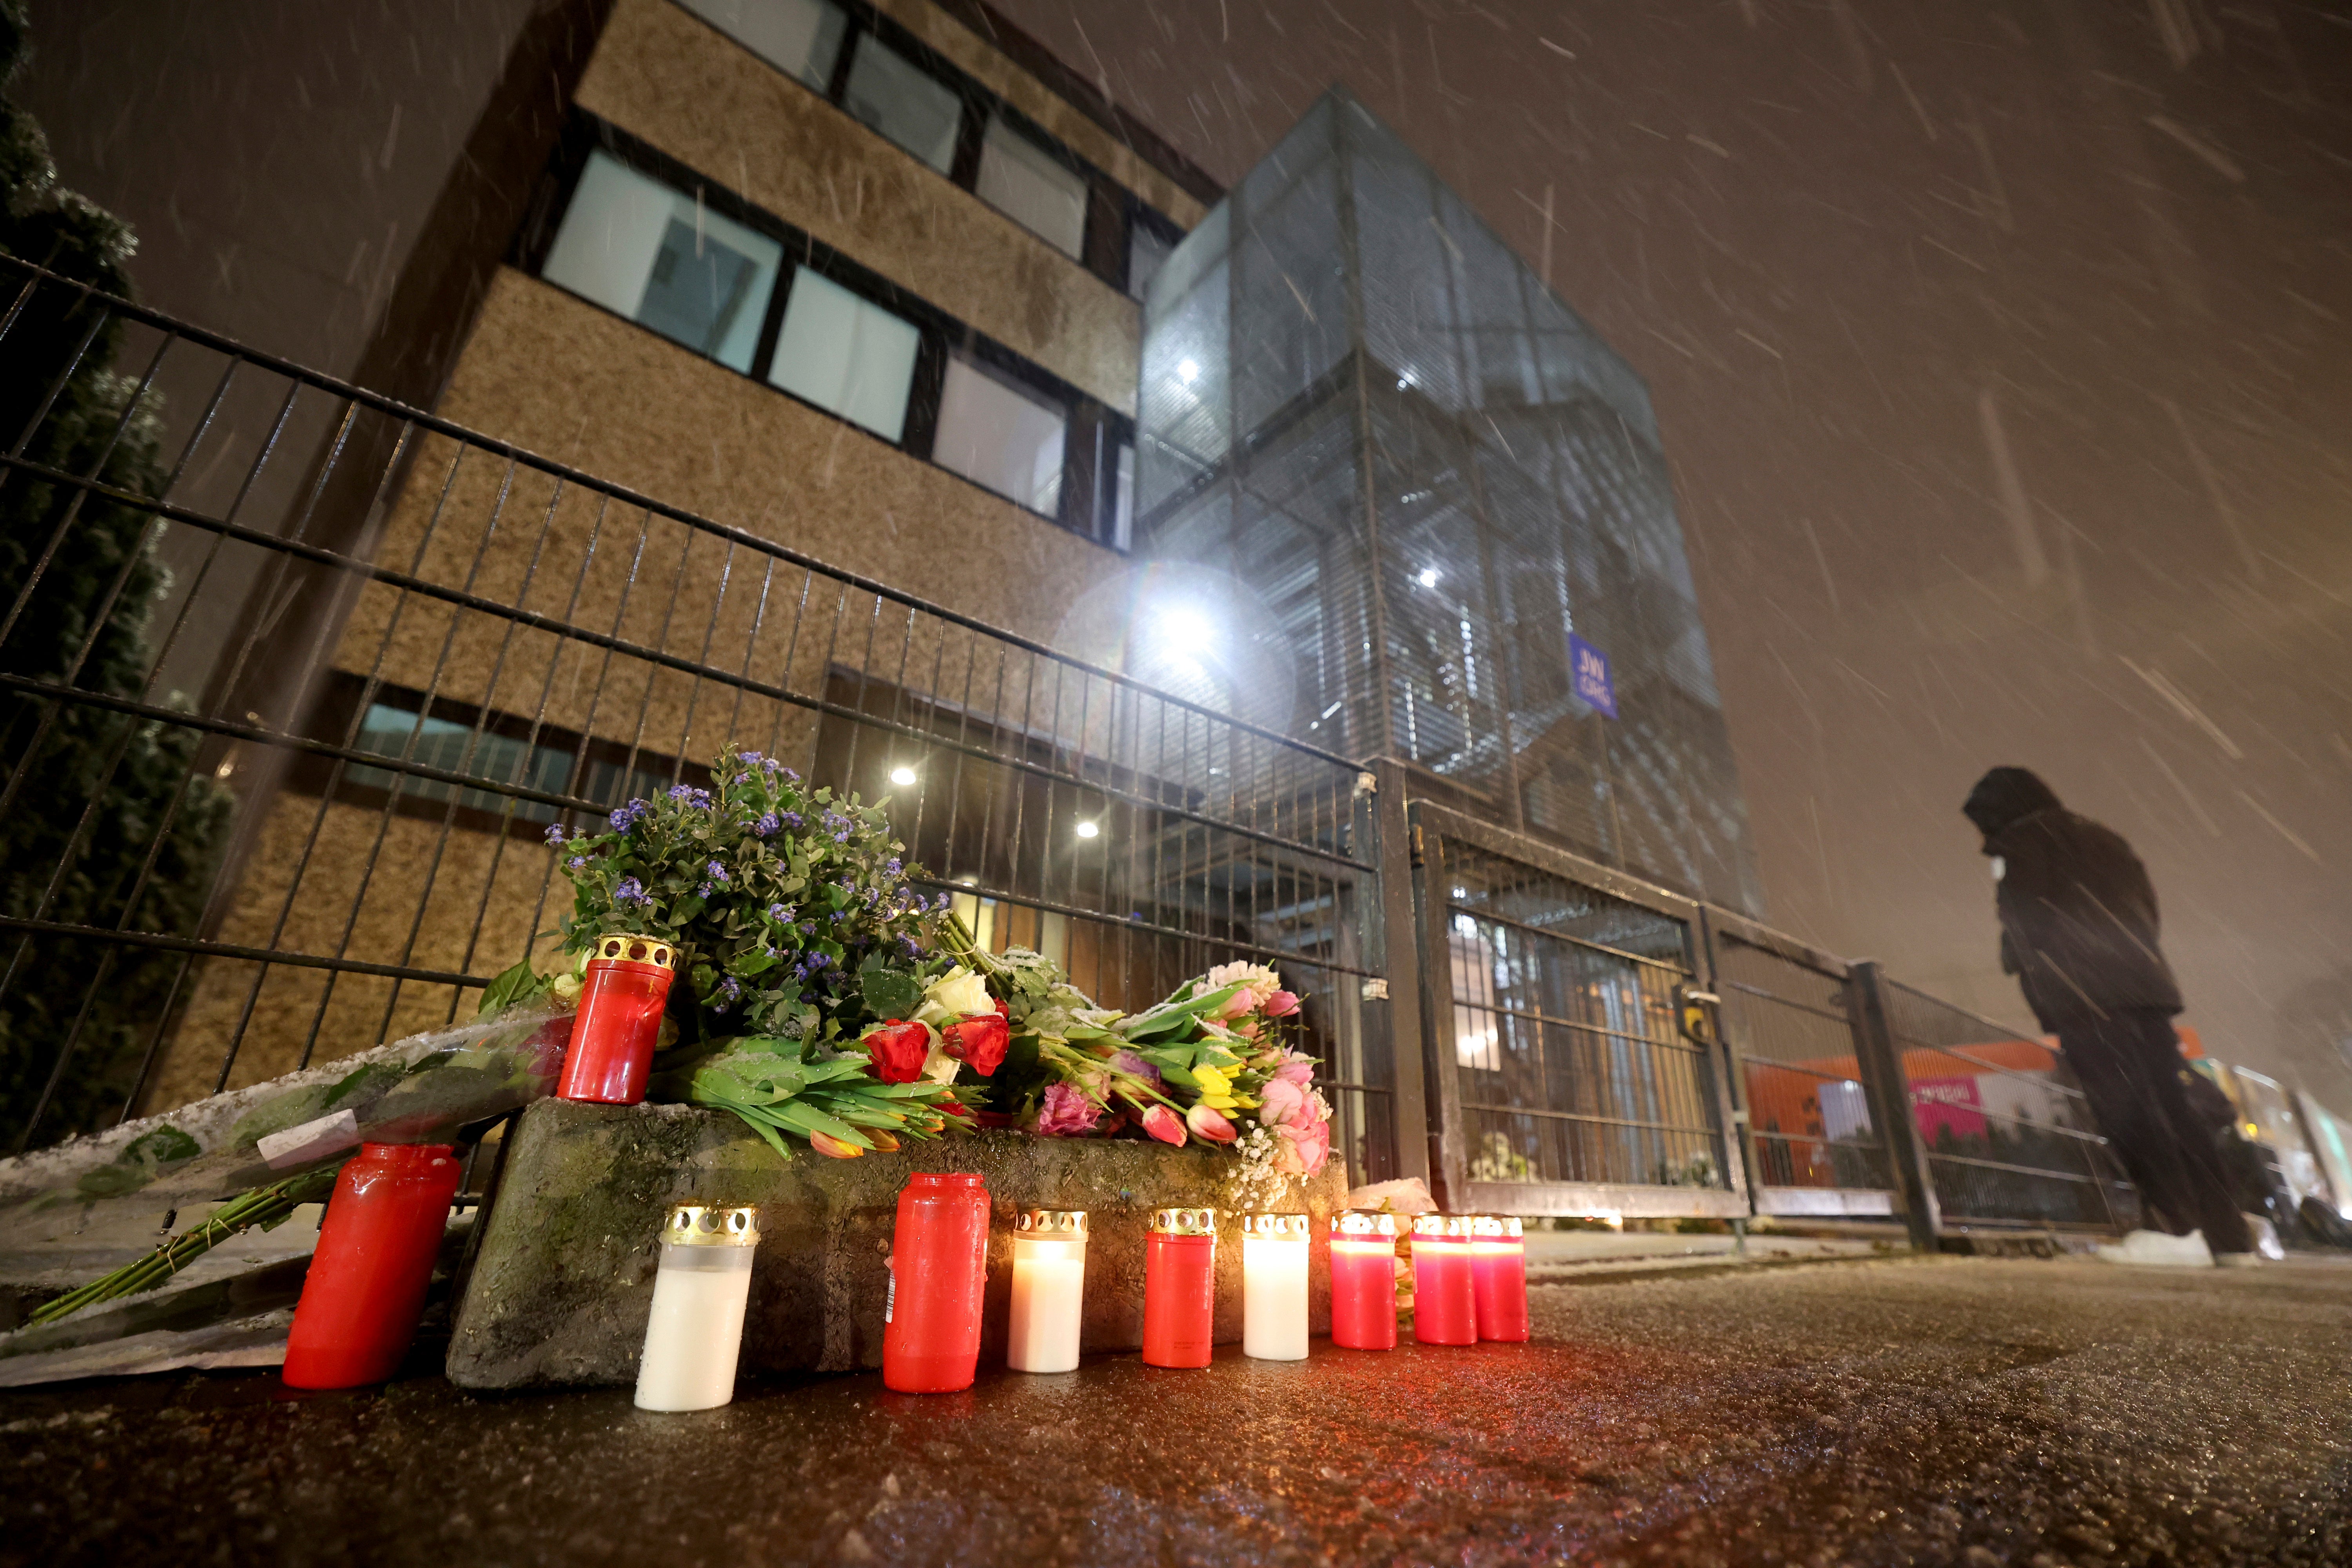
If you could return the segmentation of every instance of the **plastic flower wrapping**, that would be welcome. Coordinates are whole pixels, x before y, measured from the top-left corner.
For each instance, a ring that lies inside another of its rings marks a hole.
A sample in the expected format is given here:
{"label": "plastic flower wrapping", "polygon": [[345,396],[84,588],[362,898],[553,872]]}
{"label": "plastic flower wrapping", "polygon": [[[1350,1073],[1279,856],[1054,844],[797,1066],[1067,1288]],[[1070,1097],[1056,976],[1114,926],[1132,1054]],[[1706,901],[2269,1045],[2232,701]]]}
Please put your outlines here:
{"label": "plastic flower wrapping", "polygon": [[492,987],[486,1012],[539,997],[569,998],[597,936],[633,931],[671,940],[683,952],[653,1094],[733,1111],[782,1152],[792,1137],[838,1158],[977,1125],[1017,1127],[1045,1137],[1139,1137],[1229,1149],[1239,1158],[1236,1198],[1270,1197],[1328,1160],[1330,1108],[1312,1084],[1313,1061],[1292,1048],[1300,1001],[1262,963],[1221,964],[1138,1015],[1097,1006],[1052,960],[1025,949],[993,954],[978,947],[939,894],[927,901],[880,807],[811,787],[773,759],[730,748],[714,762],[709,786],[684,784],[615,809],[599,833],[549,832],[576,895],[562,929],[570,963],[551,977],[520,965]]}

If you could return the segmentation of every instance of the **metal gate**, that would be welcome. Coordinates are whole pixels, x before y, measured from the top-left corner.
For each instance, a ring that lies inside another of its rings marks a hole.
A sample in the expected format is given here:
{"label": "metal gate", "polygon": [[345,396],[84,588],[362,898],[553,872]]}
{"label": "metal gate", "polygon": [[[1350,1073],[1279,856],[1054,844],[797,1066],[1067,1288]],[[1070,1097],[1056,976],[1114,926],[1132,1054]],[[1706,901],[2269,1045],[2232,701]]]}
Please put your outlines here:
{"label": "metal gate", "polygon": [[1873,1089],[1874,1063],[1864,1060],[1853,1029],[1849,967],[1843,961],[1712,908],[1706,911],[1714,985],[1725,1043],[1738,1069],[1733,1079],[1741,1096],[1737,1116],[1757,1214],[1764,1215],[1885,1218],[1900,1209],[1895,1163],[1885,1132],[1889,1112],[1884,1089]]}
{"label": "metal gate", "polygon": [[1723,1131],[1730,1110],[1719,1048],[1684,1027],[1700,947],[1697,906],[1581,858],[1549,849],[1423,801],[1410,807],[1420,931],[1426,1073],[1433,1115],[1433,1173],[1447,1209],[1496,1213],[1738,1217],[1749,1212],[1742,1162],[1727,1155]]}

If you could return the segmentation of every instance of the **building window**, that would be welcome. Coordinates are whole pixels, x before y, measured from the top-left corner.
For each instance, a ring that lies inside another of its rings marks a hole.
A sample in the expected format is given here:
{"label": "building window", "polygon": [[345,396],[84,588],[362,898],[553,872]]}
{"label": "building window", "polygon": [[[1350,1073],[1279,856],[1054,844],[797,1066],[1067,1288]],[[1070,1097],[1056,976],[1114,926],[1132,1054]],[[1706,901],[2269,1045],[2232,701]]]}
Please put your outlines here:
{"label": "building window", "polygon": [[591,153],[542,269],[542,277],[739,371],[749,373],[782,256],[779,243],[707,209],[700,200],[660,184],[601,151]]}
{"label": "building window", "polygon": [[901,440],[921,334],[916,326],[808,268],[801,267],[793,275],[769,377],[772,384],[840,416],[896,444]]}
{"label": "building window", "polygon": [[1066,411],[1025,390],[965,355],[956,353],[947,364],[933,444],[934,461],[1033,510],[1053,517],[1059,515],[1068,420]]}
{"label": "building window", "polygon": [[1122,552],[1129,550],[1131,545],[1134,487],[1134,446],[1130,443],[1121,443],[1117,446],[1113,479],[1113,493],[1110,505],[1112,527],[1103,537],[1103,542]]}
{"label": "building window", "polygon": [[848,22],[845,11],[825,0],[680,0],[685,6],[783,72],[821,93],[828,89]]}
{"label": "building window", "polygon": [[1176,246],[1176,237],[1139,214],[1130,221],[1126,271],[1126,290],[1134,299],[1143,300],[1150,284]]}
{"label": "building window", "polygon": [[1075,259],[1083,256],[1088,195],[1087,180],[1048,150],[997,116],[991,119],[981,155],[975,188],[981,197]]}
{"label": "building window", "polygon": [[957,92],[871,34],[859,37],[843,105],[857,120],[943,174],[952,170],[963,109]]}

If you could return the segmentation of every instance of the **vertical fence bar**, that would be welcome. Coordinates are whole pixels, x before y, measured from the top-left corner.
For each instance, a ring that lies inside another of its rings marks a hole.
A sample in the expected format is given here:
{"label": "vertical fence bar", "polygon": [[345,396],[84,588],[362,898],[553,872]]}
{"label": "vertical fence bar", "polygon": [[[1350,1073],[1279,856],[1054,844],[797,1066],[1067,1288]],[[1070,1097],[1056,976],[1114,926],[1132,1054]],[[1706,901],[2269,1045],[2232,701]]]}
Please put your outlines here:
{"label": "vertical fence bar", "polygon": [[1883,973],[1875,961],[1857,961],[1849,966],[1847,994],[1859,1066],[1874,1118],[1879,1119],[1913,1248],[1929,1253],[1937,1249],[1942,1215],[1925,1145],[1917,1131],[1901,1055],[1889,1021]]}
{"label": "vertical fence bar", "polygon": [[1414,957],[1419,923],[1415,910],[1412,839],[1403,768],[1391,760],[1371,764],[1370,795],[1360,775],[1355,786],[1358,819],[1370,818],[1373,827],[1371,853],[1356,858],[1372,868],[1372,896],[1360,901],[1367,914],[1365,968],[1386,980],[1366,986],[1363,1010],[1368,1032],[1385,1037],[1394,1086],[1392,1119],[1396,1177],[1429,1180],[1433,1174],[1432,1126],[1426,1096],[1424,1015],[1421,969]]}

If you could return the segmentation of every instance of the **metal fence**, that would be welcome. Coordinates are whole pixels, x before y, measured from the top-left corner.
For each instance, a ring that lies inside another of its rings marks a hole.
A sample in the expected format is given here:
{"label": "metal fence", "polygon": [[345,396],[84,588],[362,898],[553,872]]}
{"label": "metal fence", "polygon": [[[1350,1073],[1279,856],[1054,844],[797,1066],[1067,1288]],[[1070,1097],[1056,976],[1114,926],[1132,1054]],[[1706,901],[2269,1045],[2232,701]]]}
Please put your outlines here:
{"label": "metal fence", "polygon": [[1427,802],[1412,807],[1423,917],[1423,1005],[1431,1026],[1425,1061],[1442,1128],[1438,1173],[1450,1207],[1526,1213],[1727,1215],[1748,1209],[1738,1163],[1726,1154],[1720,1060],[1708,1042],[1685,1035],[1682,1010],[1698,963],[1696,908]]}
{"label": "metal fence", "polygon": [[1411,793],[1412,766],[1354,762],[444,421],[0,258],[0,1131],[20,1150],[455,1020],[491,973],[550,942],[565,890],[544,833],[706,771],[729,742],[783,758],[818,784],[883,800],[912,858],[989,947],[1037,947],[1105,1005],[1139,1007],[1215,961],[1276,962],[1301,992],[1354,1180],[1428,1173],[1453,1205],[1526,1214],[1906,1215],[1916,1237],[1981,1225],[2122,1226],[2136,1207],[2062,1066],[2042,1046],[1756,924]]}
{"label": "metal fence", "polygon": [[1790,1216],[1886,1216],[1895,1213],[1895,1175],[1853,1032],[1847,964],[1749,922],[1710,910],[1708,921],[1714,991],[1726,1043],[1739,1064],[1744,1139],[1758,1213]]}
{"label": "metal fence", "polygon": [[11,759],[0,804],[0,1026],[6,1030],[6,1138],[18,1150],[452,1021],[489,975],[551,938],[566,890],[543,835],[663,785],[704,781],[709,759],[730,741],[784,759],[819,784],[883,799],[911,855],[989,945],[1040,948],[1106,1005],[1140,1007],[1213,963],[1244,956],[1278,963],[1297,990],[1338,1107],[1337,1146],[1360,1179],[1393,1173],[1389,1043],[1363,1027],[1361,931],[1371,837],[1355,765],[586,474],[4,259],[4,523],[14,548],[0,573],[0,754]]}
{"label": "metal fence", "polygon": [[2029,1226],[2115,1230],[2137,1224],[2139,1205],[2063,1058],[2040,1040],[2025,1038],[1999,1024],[1878,975],[1874,966],[1855,966],[1869,971],[1874,1024],[1883,1017],[1885,1054],[1910,1110],[1910,1131],[1931,1205],[1928,1221],[1938,1234],[1965,1229]]}

